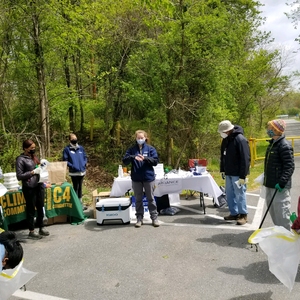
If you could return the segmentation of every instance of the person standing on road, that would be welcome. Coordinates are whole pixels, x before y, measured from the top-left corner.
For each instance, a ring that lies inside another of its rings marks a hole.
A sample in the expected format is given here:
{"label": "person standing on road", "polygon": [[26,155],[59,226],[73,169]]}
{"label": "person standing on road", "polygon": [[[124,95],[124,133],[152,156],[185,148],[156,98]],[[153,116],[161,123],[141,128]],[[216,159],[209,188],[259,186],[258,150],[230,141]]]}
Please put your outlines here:
{"label": "person standing on road", "polygon": [[[73,187],[82,205],[83,205],[82,200],[82,186],[84,177],[86,173],[87,156],[83,147],[78,144],[77,136],[72,133],[69,137],[70,144],[64,148],[63,153],[63,161],[67,161],[67,165],[69,169],[69,175],[71,178],[73,185]],[[87,209],[84,205],[83,207],[84,210]]]}
{"label": "person standing on road", "polygon": [[153,166],[156,166],[158,162],[158,157],[156,149],[146,143],[147,139],[147,133],[142,130],[138,130],[135,132],[136,144],[127,150],[125,155],[122,160],[125,165],[131,164],[131,174],[132,186],[136,202],[136,213],[137,221],[134,227],[138,228],[142,226],[144,213],[143,198],[144,190],[148,201],[148,206],[151,219],[153,227],[159,227],[159,223],[157,217],[158,215],[156,203],[154,197],[155,179],[155,175]]}
{"label": "person standing on road", "polygon": [[267,128],[267,133],[270,138],[268,147],[266,151],[264,166],[264,185],[266,189],[266,195],[265,197],[268,207],[275,192],[277,192],[275,196],[269,210],[273,223],[278,226],[282,226],[288,230],[290,230],[291,223],[290,222],[290,215],[291,199],[290,192],[292,175],[295,170],[293,149],[292,147],[285,138],[284,132],[286,127],[285,121],[281,119],[268,121]]}
{"label": "person standing on road", "polygon": [[[26,205],[26,211],[27,219],[29,230],[29,238],[34,239],[39,239],[43,236],[48,236],[49,232],[44,228],[43,220],[44,214],[44,203],[45,197],[44,182],[40,183],[39,180],[40,167],[38,166],[40,163],[39,159],[35,155],[35,143],[31,140],[25,140],[23,143],[23,148],[24,152],[16,158],[16,173],[17,179],[22,181],[22,191],[25,199]],[[40,228],[38,233],[35,232],[35,226],[34,222],[35,214],[37,214],[36,221],[36,225]]]}
{"label": "person standing on road", "polygon": [[225,179],[225,191],[230,215],[223,217],[227,221],[237,220],[237,225],[243,225],[247,223],[247,215],[248,213],[246,199],[246,177],[249,173],[250,161],[250,151],[247,139],[243,136],[243,128],[238,125],[233,125],[229,120],[225,120],[219,123],[218,131],[223,139],[221,145],[220,170],[223,179]]}

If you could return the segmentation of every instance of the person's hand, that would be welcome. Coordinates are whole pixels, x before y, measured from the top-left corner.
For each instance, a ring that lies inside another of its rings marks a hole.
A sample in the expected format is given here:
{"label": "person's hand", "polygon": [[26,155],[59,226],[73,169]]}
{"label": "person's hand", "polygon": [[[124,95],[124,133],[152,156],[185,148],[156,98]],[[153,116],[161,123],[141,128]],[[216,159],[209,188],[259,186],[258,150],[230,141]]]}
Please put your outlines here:
{"label": "person's hand", "polygon": [[246,180],[245,182],[245,179],[239,178],[238,182],[240,186],[245,184]]}
{"label": "person's hand", "polygon": [[280,192],[282,192],[284,188],[282,188],[279,184],[278,182],[275,186],[275,190],[276,189]]}
{"label": "person's hand", "polygon": [[139,153],[136,157],[135,155],[135,159],[139,161],[143,161],[144,160],[144,156],[140,154]]}
{"label": "person's hand", "polygon": [[224,181],[225,179],[226,175],[225,177],[225,172],[221,172],[221,176]]}
{"label": "person's hand", "polygon": [[33,174],[40,174],[41,169],[39,166],[38,168],[36,168],[33,170]]}

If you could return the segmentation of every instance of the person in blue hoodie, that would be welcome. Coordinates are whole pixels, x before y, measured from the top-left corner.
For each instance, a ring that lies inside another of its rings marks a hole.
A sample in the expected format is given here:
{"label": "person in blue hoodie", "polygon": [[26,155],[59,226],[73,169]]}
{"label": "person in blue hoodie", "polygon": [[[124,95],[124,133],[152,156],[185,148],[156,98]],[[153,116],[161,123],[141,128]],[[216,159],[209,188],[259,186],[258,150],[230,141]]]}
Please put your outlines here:
{"label": "person in blue hoodie", "polygon": [[248,141],[243,134],[244,132],[242,127],[238,125],[233,125],[229,120],[225,120],[219,123],[218,131],[223,139],[221,145],[220,170],[223,179],[225,179],[225,189],[228,206],[230,214],[223,218],[227,221],[237,221],[236,225],[243,225],[247,223],[247,215],[248,213],[246,199],[246,178],[249,173],[250,163],[250,151]]}
{"label": "person in blue hoodie", "polygon": [[[63,153],[63,161],[67,161],[67,165],[69,169],[69,175],[71,178],[73,185],[73,187],[81,203],[82,203],[82,186],[84,177],[86,173],[87,157],[86,153],[83,147],[78,144],[77,136],[72,133],[69,137],[70,144],[64,148]],[[84,211],[87,208],[83,206]]]}
{"label": "person in blue hoodie", "polygon": [[131,174],[132,186],[136,202],[136,213],[137,221],[134,227],[138,228],[142,226],[144,214],[143,197],[144,191],[148,202],[148,206],[151,219],[153,227],[159,227],[159,223],[157,217],[158,215],[156,203],[154,197],[155,179],[155,175],[153,166],[156,166],[158,162],[158,155],[156,149],[148,144],[147,143],[147,133],[143,130],[137,130],[135,133],[136,142],[135,145],[127,150],[125,155],[122,160],[125,165],[129,165],[131,162]]}

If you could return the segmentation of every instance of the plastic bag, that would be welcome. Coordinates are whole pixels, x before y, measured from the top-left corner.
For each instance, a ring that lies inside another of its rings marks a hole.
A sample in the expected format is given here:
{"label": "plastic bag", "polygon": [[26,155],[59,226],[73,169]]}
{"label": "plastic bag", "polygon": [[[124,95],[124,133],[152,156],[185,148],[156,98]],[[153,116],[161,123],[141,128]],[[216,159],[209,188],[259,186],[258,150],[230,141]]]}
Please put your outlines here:
{"label": "plastic bag", "polygon": [[24,285],[36,275],[37,273],[28,270],[24,268],[23,267],[23,259],[16,268],[9,270],[4,270],[0,275],[0,299],[2,300],[6,300],[16,291]]}
{"label": "plastic bag", "polygon": [[49,179],[49,174],[47,168],[47,167],[49,164],[49,162],[45,159],[41,159],[40,165],[40,169],[41,169],[39,174],[40,176],[39,182],[47,182]]}
{"label": "plastic bag", "polygon": [[174,215],[180,211],[180,209],[175,207],[171,207],[164,209],[160,210],[160,214],[165,215]]}
{"label": "plastic bag", "polygon": [[297,233],[288,231],[288,230],[281,226],[273,226],[275,227],[266,228],[257,230],[249,237],[248,242],[252,244],[259,243],[260,248],[265,252],[268,257],[269,269],[271,273],[272,273],[291,291],[294,285],[300,259],[300,237]]}

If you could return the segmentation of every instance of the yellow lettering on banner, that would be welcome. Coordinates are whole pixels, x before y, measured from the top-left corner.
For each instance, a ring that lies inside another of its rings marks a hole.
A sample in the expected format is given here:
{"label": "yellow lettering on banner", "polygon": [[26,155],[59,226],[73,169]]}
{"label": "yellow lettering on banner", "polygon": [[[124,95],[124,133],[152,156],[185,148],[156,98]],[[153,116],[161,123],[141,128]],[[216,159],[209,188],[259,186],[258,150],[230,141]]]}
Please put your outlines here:
{"label": "yellow lettering on banner", "polygon": [[51,188],[47,188],[46,191],[47,195],[46,210],[51,210],[52,208],[52,193]]}
{"label": "yellow lettering on banner", "polygon": [[14,194],[16,193],[12,194],[13,198],[13,206],[16,206],[17,204],[16,194]]}
{"label": "yellow lettering on banner", "polygon": [[1,205],[3,209],[7,206],[6,205],[5,196],[1,196],[3,197],[0,197],[1,201],[0,199],[1,202]]}
{"label": "yellow lettering on banner", "polygon": [[62,188],[58,186],[54,188],[53,193],[53,199],[54,203],[60,203],[62,199]]}
{"label": "yellow lettering on banner", "polygon": [[8,216],[15,215],[22,213],[25,211],[25,205],[20,205],[22,206],[18,206],[10,208],[9,207],[4,210],[4,217]]}
{"label": "yellow lettering on banner", "polygon": [[[7,198],[7,203],[8,207],[16,206],[15,205],[15,204],[11,202],[11,198],[9,197],[11,194],[9,195],[8,193]],[[15,198],[15,194],[12,194],[12,196],[14,200]]]}
{"label": "yellow lettering on banner", "polygon": [[17,200],[17,205],[25,204],[25,198],[23,194],[24,193],[18,193],[16,194]]}
{"label": "yellow lettering on banner", "polygon": [[61,204],[56,204],[54,205],[54,209],[63,208],[72,208],[72,203],[63,203]]}
{"label": "yellow lettering on banner", "polygon": [[72,201],[71,200],[71,195],[70,188],[68,185],[65,189],[63,197],[63,199],[67,201],[68,202]]}

